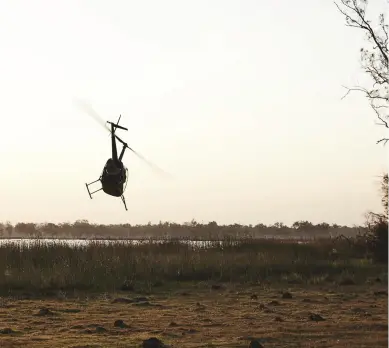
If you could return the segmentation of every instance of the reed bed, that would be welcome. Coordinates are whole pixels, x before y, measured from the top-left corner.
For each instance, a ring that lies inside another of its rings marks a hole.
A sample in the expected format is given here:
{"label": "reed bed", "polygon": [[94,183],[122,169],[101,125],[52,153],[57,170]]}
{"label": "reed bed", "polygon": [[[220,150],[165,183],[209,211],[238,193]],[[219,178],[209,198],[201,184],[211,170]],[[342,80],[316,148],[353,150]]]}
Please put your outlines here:
{"label": "reed bed", "polygon": [[241,239],[237,240],[230,238],[218,242],[214,241],[202,244],[193,244],[175,240],[155,240],[151,239],[135,244],[123,241],[101,242],[93,241],[87,244],[77,245],[70,245],[64,242],[51,243],[35,240],[28,244],[0,243],[0,291],[4,292],[16,290],[30,291],[55,290],[76,290],[115,291],[143,284],[151,287],[170,282],[197,282],[201,281],[255,283],[266,281],[311,283],[330,282],[341,282],[346,278],[356,283],[365,281],[370,277],[387,275],[387,265],[375,265],[359,250],[352,248],[344,239],[333,242],[326,240],[302,244],[290,241],[286,242],[273,240]]}

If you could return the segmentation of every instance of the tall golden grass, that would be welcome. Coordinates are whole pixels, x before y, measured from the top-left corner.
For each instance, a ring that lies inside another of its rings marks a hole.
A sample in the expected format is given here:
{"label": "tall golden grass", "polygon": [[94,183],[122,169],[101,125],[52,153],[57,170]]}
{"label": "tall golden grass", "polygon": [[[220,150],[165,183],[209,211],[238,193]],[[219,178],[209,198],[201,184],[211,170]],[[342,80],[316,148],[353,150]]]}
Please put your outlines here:
{"label": "tall golden grass", "polygon": [[257,283],[262,281],[315,283],[338,282],[345,278],[350,278],[355,282],[365,282],[369,277],[387,274],[387,265],[376,265],[365,256],[364,251],[353,246],[346,240],[329,241],[325,240],[304,244],[293,242],[286,243],[273,240],[242,239],[236,240],[230,238],[220,242],[212,242],[206,246],[168,240],[161,242],[150,239],[137,245],[122,241],[101,243],[94,241],[84,245],[71,246],[66,243],[47,244],[37,239],[27,246],[8,242],[0,245],[0,288],[1,292],[16,290],[78,290],[115,291],[145,283],[149,288],[169,282],[182,282],[203,281]]}

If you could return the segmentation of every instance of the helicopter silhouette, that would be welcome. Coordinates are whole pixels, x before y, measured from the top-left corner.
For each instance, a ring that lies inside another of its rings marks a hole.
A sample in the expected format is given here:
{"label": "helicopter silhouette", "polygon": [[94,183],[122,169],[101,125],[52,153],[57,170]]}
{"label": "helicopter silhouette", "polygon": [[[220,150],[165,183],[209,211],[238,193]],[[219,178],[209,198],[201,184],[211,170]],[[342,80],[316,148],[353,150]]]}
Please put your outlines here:
{"label": "helicopter silhouette", "polygon": [[[90,183],[85,184],[91,199],[93,194],[102,190],[107,194],[116,197],[121,197],[125,208],[128,211],[127,207],[124,195],[123,195],[127,185],[128,175],[128,168],[125,167],[122,161],[126,148],[132,149],[121,139],[115,134],[117,128],[128,131],[128,129],[119,125],[121,114],[117,123],[107,121],[111,126],[112,157],[107,160],[99,179],[96,180]],[[102,186],[103,187],[90,193],[89,186],[97,182],[100,181]],[[119,157],[117,151],[116,138],[123,146]]]}
{"label": "helicopter silhouette", "polygon": [[[119,124],[121,118],[121,114],[116,124],[109,121],[104,122],[102,118],[89,106],[84,103],[79,104],[87,113],[100,123],[104,128],[110,132],[111,136],[111,147],[112,155],[106,162],[99,178],[92,182],[85,184],[90,197],[92,200],[92,195],[102,190],[105,193],[111,196],[120,197],[126,210],[128,211],[124,194],[127,186],[128,178],[128,168],[124,165],[122,160],[126,149],[130,150],[138,157],[146,163],[153,169],[158,171],[161,174],[170,176],[170,175],[148,160],[134,150],[124,141],[116,135],[117,129],[128,131],[128,129],[120,125]],[[97,182],[101,182],[101,188],[91,192],[89,186]],[[122,149],[120,154],[118,157],[117,145],[116,140],[122,144]],[[106,126],[110,123],[110,128]]]}

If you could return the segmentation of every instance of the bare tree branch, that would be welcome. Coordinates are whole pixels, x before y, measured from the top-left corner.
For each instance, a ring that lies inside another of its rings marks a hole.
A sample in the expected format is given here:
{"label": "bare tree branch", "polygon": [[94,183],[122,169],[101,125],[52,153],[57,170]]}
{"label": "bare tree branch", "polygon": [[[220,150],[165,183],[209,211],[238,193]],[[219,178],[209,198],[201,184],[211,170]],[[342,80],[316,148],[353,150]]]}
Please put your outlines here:
{"label": "bare tree branch", "polygon": [[[363,71],[371,77],[372,81],[372,86],[368,88],[360,86],[350,88],[343,86],[348,92],[340,99],[344,99],[351,91],[358,91],[364,93],[365,97],[369,99],[370,105],[380,122],[375,124],[389,128],[389,85],[388,60],[389,26],[385,22],[385,16],[382,12],[379,16],[377,25],[371,25],[371,21],[366,18],[366,9],[368,4],[368,0],[340,0],[339,3],[334,2],[338,10],[346,18],[346,26],[360,29],[366,32],[369,43],[371,43],[371,48],[361,48],[361,59]],[[379,143],[387,144],[389,138],[384,138],[377,141],[377,145]]]}
{"label": "bare tree branch", "polygon": [[[377,99],[387,101],[389,101],[389,96],[386,96],[374,95],[374,89],[373,91],[369,91],[366,89],[362,87],[355,87],[351,88],[343,86],[343,87],[348,89],[348,91],[341,99],[341,100],[345,98],[351,91],[357,91],[364,92],[368,98],[372,100]],[[379,106],[382,107],[386,107],[384,106]],[[378,106],[373,106],[376,107]]]}
{"label": "bare tree branch", "polygon": [[372,106],[372,108],[376,114],[377,118],[383,123],[380,125],[386,126],[384,127],[389,128],[389,126],[388,122],[383,119],[383,117],[382,117],[377,109],[377,107]]}
{"label": "bare tree branch", "polygon": [[[367,31],[368,31],[384,58],[387,64],[388,64],[388,60],[387,49],[384,48],[379,41],[379,39],[376,35],[370,24],[366,21],[363,10],[357,6],[357,0],[352,0],[353,6],[349,5],[347,0],[341,0],[342,4],[346,7],[352,11],[357,15],[361,22],[359,22],[346,14],[344,13],[346,12],[341,11],[346,17],[348,19],[353,23],[355,24],[357,28],[361,28]],[[339,5],[338,8],[339,10]]]}

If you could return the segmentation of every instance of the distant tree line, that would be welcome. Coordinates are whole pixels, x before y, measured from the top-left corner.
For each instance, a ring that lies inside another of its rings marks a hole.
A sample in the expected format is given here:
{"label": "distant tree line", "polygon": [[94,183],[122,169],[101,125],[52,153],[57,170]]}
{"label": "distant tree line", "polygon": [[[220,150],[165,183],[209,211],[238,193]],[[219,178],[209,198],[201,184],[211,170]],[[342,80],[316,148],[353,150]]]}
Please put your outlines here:
{"label": "distant tree line", "polygon": [[8,222],[0,223],[0,238],[38,238],[122,238],[161,238],[159,237],[200,239],[208,238],[249,237],[253,238],[268,237],[289,237],[296,238],[327,237],[343,235],[347,237],[351,237],[355,236],[360,232],[364,232],[365,228],[361,226],[357,226],[351,227],[325,223],[314,224],[308,221],[296,221],[290,227],[280,222],[269,225],[260,223],[255,225],[243,225],[239,224],[221,225],[214,221],[207,223],[201,223],[194,220],[190,222],[181,224],[168,222],[161,222],[157,224],[136,225],[126,224],[105,225],[89,223],[87,220],[78,220],[73,223],[63,223],[59,224],[49,223],[38,224],[36,223],[18,223],[14,225]]}

